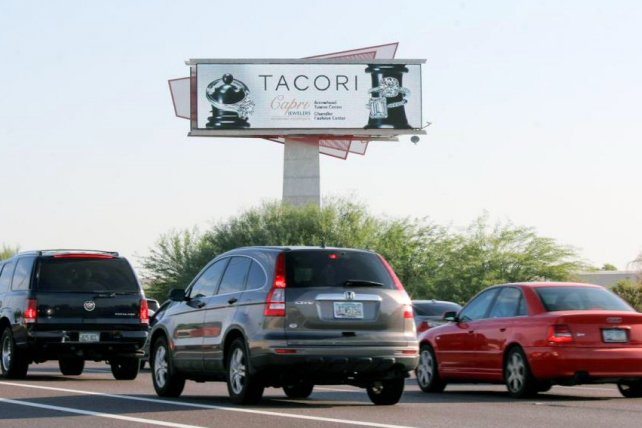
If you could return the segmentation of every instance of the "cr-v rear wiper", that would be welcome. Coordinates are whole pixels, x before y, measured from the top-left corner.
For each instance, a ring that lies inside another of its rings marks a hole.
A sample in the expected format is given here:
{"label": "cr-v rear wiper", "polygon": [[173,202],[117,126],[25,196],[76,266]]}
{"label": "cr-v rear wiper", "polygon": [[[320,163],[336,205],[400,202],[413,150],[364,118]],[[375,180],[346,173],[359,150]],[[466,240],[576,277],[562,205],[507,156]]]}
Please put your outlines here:
{"label": "cr-v rear wiper", "polygon": [[353,286],[383,286],[384,284],[378,282],[366,280],[357,280],[349,279],[351,280],[347,280],[344,284],[344,287]]}

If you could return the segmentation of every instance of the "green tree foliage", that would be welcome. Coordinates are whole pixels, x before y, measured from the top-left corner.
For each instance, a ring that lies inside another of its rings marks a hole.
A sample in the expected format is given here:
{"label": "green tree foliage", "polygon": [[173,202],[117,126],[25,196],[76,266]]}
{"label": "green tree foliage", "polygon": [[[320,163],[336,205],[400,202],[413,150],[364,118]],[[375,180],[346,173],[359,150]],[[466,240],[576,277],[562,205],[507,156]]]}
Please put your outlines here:
{"label": "green tree foliage", "polygon": [[607,263],[606,263],[602,266],[601,270],[604,271],[617,271],[617,267],[615,265]]}
{"label": "green tree foliage", "polygon": [[1,248],[0,249],[0,260],[8,259],[18,252],[19,252],[20,247],[18,246],[10,246],[3,243]]}
{"label": "green tree foliage", "polygon": [[455,232],[431,222],[425,218],[414,219],[408,218],[393,219],[379,218],[371,215],[363,205],[342,199],[325,200],[322,209],[312,206],[297,208],[275,203],[266,203],[213,226],[209,231],[201,235],[194,231],[172,232],[161,237],[149,256],[143,259],[143,266],[153,280],[148,294],[165,301],[169,288],[184,288],[207,262],[218,255],[233,248],[257,245],[293,245],[330,246],[371,249],[383,255],[392,266],[412,298],[433,298],[464,302],[486,286],[506,282],[541,280],[564,280],[581,266],[573,249],[557,245],[552,239],[539,237],[532,229],[514,226],[510,223],[491,225],[487,216],[480,217],[467,229]]}
{"label": "green tree foliage", "polygon": [[639,312],[642,312],[642,282],[636,282],[629,280],[622,280],[612,287],[611,290]]}

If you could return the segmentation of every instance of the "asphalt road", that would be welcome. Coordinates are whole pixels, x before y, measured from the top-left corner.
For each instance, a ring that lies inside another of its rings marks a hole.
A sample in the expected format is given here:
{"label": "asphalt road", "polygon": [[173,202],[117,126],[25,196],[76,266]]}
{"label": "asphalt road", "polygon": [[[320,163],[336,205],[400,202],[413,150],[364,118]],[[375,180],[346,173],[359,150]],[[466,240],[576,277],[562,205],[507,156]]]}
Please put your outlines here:
{"label": "asphalt road", "polygon": [[608,427],[642,427],[642,399],[622,399],[614,385],[595,385],[576,387],[557,387],[530,400],[510,400],[502,386],[462,385],[450,386],[441,394],[423,394],[412,379],[408,379],[405,393],[400,403],[394,406],[373,406],[363,390],[347,386],[318,386],[307,400],[290,400],[278,389],[268,388],[260,405],[243,407],[229,403],[225,384],[188,382],[182,396],[177,399],[161,399],[155,395],[149,370],[143,370],[135,381],[115,381],[106,364],[89,363],[81,376],[62,376],[55,361],[31,367],[26,379],[19,381],[0,380],[0,427],[56,428],[161,426],[186,428],[197,427],[259,427],[263,428],[314,427],[442,427],[447,428],[482,427],[559,427],[569,428]]}

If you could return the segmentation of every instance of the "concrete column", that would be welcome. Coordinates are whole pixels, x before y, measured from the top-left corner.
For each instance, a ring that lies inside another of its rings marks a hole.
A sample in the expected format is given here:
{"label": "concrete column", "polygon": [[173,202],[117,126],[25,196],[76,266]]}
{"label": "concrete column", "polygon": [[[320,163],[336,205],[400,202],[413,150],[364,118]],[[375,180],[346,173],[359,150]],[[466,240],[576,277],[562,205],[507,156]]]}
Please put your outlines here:
{"label": "concrete column", "polygon": [[283,203],[293,206],[302,206],[310,204],[320,206],[320,173],[318,140],[311,138],[306,141],[294,140],[286,137],[284,147],[283,188]]}

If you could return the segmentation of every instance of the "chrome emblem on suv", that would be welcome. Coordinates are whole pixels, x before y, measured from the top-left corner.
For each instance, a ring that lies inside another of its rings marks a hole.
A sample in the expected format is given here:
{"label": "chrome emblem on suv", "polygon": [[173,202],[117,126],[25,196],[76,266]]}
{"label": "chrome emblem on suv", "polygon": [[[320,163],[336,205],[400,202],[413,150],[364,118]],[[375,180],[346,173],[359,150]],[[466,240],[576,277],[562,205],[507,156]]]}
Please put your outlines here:
{"label": "chrome emblem on suv", "polygon": [[354,291],[346,291],[344,294],[346,300],[354,300],[356,296]]}
{"label": "chrome emblem on suv", "polygon": [[95,302],[91,301],[86,301],[83,306],[85,310],[89,311],[93,311],[94,310],[96,305]]}
{"label": "chrome emblem on suv", "polygon": [[622,322],[624,320],[620,317],[610,317],[605,320],[609,323],[618,324]]}

